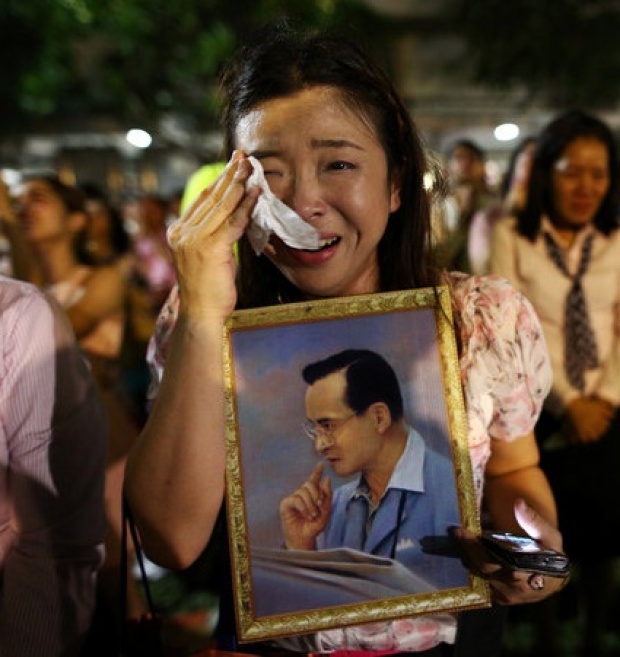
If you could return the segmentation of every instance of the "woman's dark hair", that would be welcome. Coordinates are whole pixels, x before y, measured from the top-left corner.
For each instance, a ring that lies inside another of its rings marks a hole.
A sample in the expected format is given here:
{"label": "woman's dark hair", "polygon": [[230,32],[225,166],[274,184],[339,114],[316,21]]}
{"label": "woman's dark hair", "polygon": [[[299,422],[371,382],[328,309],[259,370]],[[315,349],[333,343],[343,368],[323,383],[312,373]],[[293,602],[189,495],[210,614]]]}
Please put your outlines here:
{"label": "woman's dark hair", "polygon": [[88,200],[99,202],[105,209],[110,223],[110,232],[112,245],[116,254],[121,255],[126,253],[130,250],[131,244],[130,236],[125,227],[121,213],[117,206],[112,203],[110,199],[102,189],[96,183],[84,183],[79,186]]}
{"label": "woman's dark hair", "polygon": [[486,153],[477,143],[470,139],[463,138],[455,141],[448,150],[447,156],[448,158],[452,157],[457,149],[466,149],[473,157],[481,162],[484,162],[486,158]]}
{"label": "woman's dark hair", "polygon": [[558,116],[545,127],[538,136],[528,186],[526,206],[517,215],[517,230],[523,236],[534,242],[539,232],[543,215],[547,215],[553,220],[556,213],[552,196],[552,182],[553,168],[568,145],[578,138],[593,138],[604,144],[609,156],[610,187],[595,216],[593,223],[599,231],[606,235],[618,227],[618,214],[620,199],[620,176],[617,146],[613,133],[606,123],[594,116],[579,110],[571,110]]}
{"label": "woman's dark hair", "polygon": [[344,369],[347,384],[344,402],[358,415],[366,411],[371,404],[378,402],[383,402],[388,406],[393,420],[398,422],[403,416],[404,412],[402,395],[396,375],[390,364],[379,354],[370,350],[362,349],[349,349],[336,353],[322,360],[306,365],[302,371],[302,377],[305,383],[311,385],[331,374]]}
{"label": "woman's dark hair", "polygon": [[518,160],[522,153],[533,144],[535,145],[537,141],[536,137],[532,135],[523,138],[521,142],[514,148],[510,154],[506,170],[501,179],[499,189],[500,195],[504,200],[510,191]]}
{"label": "woman's dark hair", "polygon": [[[86,196],[83,191],[76,187],[65,183],[55,174],[51,173],[29,173],[24,176],[24,182],[37,180],[47,184],[60,199],[68,213],[82,213],[87,215],[86,202]],[[86,246],[86,230],[85,228],[75,235],[73,244],[76,257],[81,264],[90,265],[94,264],[91,256]]]}
{"label": "woman's dark hair", "polygon": [[23,182],[36,181],[41,181],[48,185],[60,199],[68,212],[79,212],[86,213],[86,196],[81,190],[74,186],[63,183],[56,173],[46,172],[34,172],[24,173]]}
{"label": "woman's dark hair", "polygon": [[[380,290],[388,291],[428,286],[435,284],[434,272],[430,265],[430,198],[424,187],[423,177],[426,170],[426,158],[422,143],[409,113],[384,71],[366,55],[356,43],[344,36],[303,34],[296,32],[287,21],[282,20],[259,31],[230,63],[221,78],[224,95],[223,117],[226,157],[230,157],[234,147],[235,129],[240,119],[259,104],[271,99],[286,97],[311,86],[327,86],[338,90],[346,103],[360,113],[373,127],[386,153],[389,177],[399,176],[401,183],[401,207],[390,216],[386,230],[378,246]],[[257,257],[245,237],[239,243],[240,270],[243,274],[238,282],[239,307],[255,307],[302,300],[301,292],[290,283],[266,257]]]}

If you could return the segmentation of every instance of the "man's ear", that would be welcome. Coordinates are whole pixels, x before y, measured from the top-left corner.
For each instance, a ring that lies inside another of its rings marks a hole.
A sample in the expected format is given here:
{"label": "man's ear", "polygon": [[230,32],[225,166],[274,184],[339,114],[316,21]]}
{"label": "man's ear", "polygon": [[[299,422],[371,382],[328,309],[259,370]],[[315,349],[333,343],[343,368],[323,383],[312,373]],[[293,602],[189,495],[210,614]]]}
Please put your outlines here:
{"label": "man's ear", "polygon": [[391,414],[387,405],[383,402],[375,402],[370,406],[368,410],[372,415],[374,421],[378,432],[382,433],[388,429],[391,426],[392,422]]}

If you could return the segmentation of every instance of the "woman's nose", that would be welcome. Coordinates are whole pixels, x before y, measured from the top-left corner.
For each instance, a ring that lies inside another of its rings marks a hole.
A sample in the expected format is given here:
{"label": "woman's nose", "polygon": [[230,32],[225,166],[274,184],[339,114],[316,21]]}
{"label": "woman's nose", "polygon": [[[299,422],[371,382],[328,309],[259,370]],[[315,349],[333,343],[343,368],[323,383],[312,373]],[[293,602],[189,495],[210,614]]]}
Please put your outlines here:
{"label": "woman's nose", "polygon": [[322,199],[321,188],[320,184],[315,175],[304,174],[306,175],[297,175],[292,178],[286,194],[282,200],[306,221],[310,221],[323,213],[325,204]]}

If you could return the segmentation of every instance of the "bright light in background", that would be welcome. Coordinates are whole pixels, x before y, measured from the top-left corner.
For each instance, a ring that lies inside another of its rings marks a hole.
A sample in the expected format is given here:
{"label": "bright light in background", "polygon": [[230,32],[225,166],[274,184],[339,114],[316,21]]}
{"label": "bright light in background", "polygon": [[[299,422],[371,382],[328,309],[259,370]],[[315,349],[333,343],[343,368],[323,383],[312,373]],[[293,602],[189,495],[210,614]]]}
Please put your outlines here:
{"label": "bright light in background", "polygon": [[520,132],[519,128],[516,124],[512,123],[504,123],[496,127],[494,131],[494,136],[496,140],[501,141],[511,141],[517,138]]}
{"label": "bright light in background", "polygon": [[14,188],[18,186],[21,181],[21,173],[15,169],[8,169],[2,169],[0,172],[1,177],[9,188]]}
{"label": "bright light in background", "polygon": [[152,142],[152,138],[149,133],[141,129],[130,129],[126,134],[126,140],[133,146],[140,148],[146,148],[150,146]]}

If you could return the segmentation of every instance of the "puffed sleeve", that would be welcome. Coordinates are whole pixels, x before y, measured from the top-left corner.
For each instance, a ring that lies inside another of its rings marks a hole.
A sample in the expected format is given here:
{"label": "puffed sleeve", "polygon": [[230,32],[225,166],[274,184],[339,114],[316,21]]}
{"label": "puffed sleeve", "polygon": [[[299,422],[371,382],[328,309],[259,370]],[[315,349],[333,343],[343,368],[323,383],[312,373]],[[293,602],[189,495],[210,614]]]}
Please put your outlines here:
{"label": "puffed sleeve", "polygon": [[157,396],[163,375],[170,338],[178,317],[179,301],[179,294],[178,287],[176,284],[171,291],[160,312],[157,319],[154,333],[149,342],[146,357],[150,372],[150,382],[147,395],[149,399],[153,399]]}
{"label": "puffed sleeve", "polygon": [[481,430],[498,439],[514,439],[530,432],[538,419],[543,402],[551,387],[552,371],[544,337],[538,318],[530,302],[505,279],[497,276],[473,276],[455,275],[454,301],[458,311],[456,323],[462,347],[460,367],[470,419],[470,433],[472,441]]}

